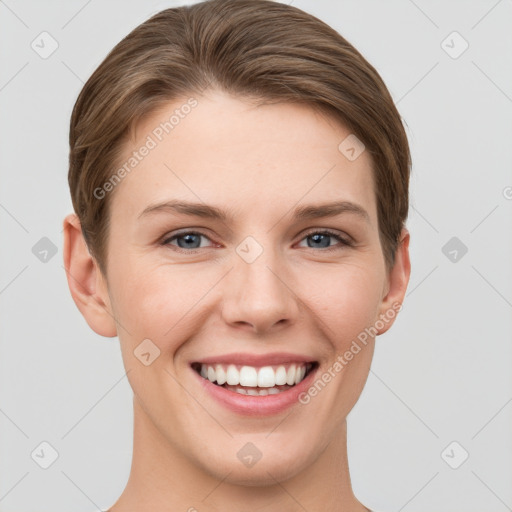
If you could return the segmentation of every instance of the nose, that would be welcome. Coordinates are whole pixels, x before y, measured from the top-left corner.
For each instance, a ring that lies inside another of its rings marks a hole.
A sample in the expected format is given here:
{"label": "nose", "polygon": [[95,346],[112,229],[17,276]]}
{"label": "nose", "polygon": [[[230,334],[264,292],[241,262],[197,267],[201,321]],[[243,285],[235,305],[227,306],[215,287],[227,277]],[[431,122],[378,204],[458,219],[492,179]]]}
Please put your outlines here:
{"label": "nose", "polygon": [[230,325],[260,334],[288,325],[295,323],[299,315],[298,299],[293,289],[293,283],[290,283],[289,273],[285,272],[284,266],[269,250],[265,250],[261,256],[254,262],[248,263],[234,253],[235,263],[234,268],[229,273],[224,284],[222,308],[222,314],[225,321]]}

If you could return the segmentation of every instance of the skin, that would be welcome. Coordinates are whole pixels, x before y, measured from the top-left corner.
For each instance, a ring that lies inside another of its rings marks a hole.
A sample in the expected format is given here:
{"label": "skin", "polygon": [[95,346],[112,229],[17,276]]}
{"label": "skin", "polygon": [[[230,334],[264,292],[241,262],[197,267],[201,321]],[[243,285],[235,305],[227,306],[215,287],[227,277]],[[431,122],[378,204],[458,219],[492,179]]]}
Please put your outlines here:
{"label": "skin", "polygon": [[[113,190],[105,277],[85,246],[77,217],[72,213],[64,219],[65,265],[72,297],[90,327],[101,336],[119,337],[123,360],[134,395],[134,445],[131,472],[127,486],[110,512],[159,511],[239,512],[244,511],[368,511],[353,495],[348,471],[346,418],[365,386],[376,342],[371,336],[365,346],[307,405],[297,403],[285,412],[264,417],[238,415],[216,402],[203,390],[188,363],[207,357],[238,352],[257,354],[284,352],[305,354],[318,361],[320,377],[363,331],[403,300],[410,274],[409,234],[404,228],[393,268],[387,270],[380,242],[370,154],[366,151],[350,162],[337,148],[350,133],[344,126],[304,105],[288,104],[259,106],[215,90],[197,98],[199,104]],[[233,217],[224,221],[164,211],[138,217],[149,205],[173,199],[199,202],[225,209]],[[292,216],[296,207],[332,201],[351,201],[367,211],[367,218],[348,211],[333,217],[299,220]],[[188,98],[173,101],[143,120],[125,147],[127,157],[144,143],[148,134]],[[249,235],[263,247],[263,254],[249,264],[234,250]],[[146,338],[160,349],[160,354],[148,367],[141,363],[132,351]],[[251,469],[240,462],[236,453],[250,441],[263,455]],[[179,238],[162,246],[161,242],[186,229],[203,232],[191,250]],[[328,249],[308,236],[328,228],[354,241],[347,246],[333,237],[322,238]],[[377,333],[382,334],[394,323],[392,318]]]}

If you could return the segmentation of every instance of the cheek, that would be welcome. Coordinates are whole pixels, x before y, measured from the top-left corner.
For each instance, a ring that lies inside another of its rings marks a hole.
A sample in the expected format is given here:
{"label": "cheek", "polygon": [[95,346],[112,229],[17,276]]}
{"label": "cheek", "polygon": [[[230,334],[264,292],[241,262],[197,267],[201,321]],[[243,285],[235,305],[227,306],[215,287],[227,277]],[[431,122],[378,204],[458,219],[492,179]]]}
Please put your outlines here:
{"label": "cheek", "polygon": [[310,276],[306,273],[301,277],[302,297],[305,303],[308,304],[327,330],[326,334],[340,344],[345,344],[374,322],[377,317],[381,300],[382,281],[383,277],[377,266],[345,265],[335,270],[331,267],[317,272]]}
{"label": "cheek", "polygon": [[145,264],[142,258],[130,260],[116,268],[116,272],[112,275],[112,304],[116,317],[125,328],[120,330],[120,337],[128,335],[132,343],[137,344],[143,339],[150,338],[163,352],[172,349],[172,339],[180,340],[174,333],[184,333],[192,318],[197,318],[198,305],[207,292],[215,285],[217,279],[214,268],[209,272],[193,271],[191,266],[178,266]]}
{"label": "cheek", "polygon": [[[119,338],[129,337],[132,350],[143,340],[147,338],[153,341],[162,352],[173,353],[185,339],[190,338],[221,306],[223,290],[218,278],[226,271],[217,266],[201,267],[149,263],[140,258],[126,258],[111,275],[111,290],[112,304],[116,318],[125,329],[119,328]],[[363,262],[338,264],[314,263],[289,274],[286,279],[289,283],[292,300],[300,300],[299,310],[305,306],[304,317],[322,328],[327,339],[341,345],[345,344],[376,320],[381,298],[383,274],[377,262]],[[294,320],[300,323],[301,317]]]}
{"label": "cheek", "polygon": [[[193,330],[198,322],[195,307],[207,290],[204,277],[183,268],[148,264],[141,258],[133,258],[118,266],[111,276],[112,302],[114,313],[121,326],[118,330],[123,360],[130,384],[142,407],[151,408],[145,411],[154,415],[163,413],[156,407],[155,390],[162,390],[162,396],[174,397],[167,406],[175,412],[187,407],[186,397],[181,393],[172,361],[183,342],[193,335]],[[144,360],[145,352],[150,355]]]}

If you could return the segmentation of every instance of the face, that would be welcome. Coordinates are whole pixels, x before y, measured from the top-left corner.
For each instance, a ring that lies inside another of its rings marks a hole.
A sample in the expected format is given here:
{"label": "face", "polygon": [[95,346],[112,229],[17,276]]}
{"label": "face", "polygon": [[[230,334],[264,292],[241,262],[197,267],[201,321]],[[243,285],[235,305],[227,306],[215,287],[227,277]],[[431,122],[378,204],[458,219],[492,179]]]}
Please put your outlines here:
{"label": "face", "polygon": [[[374,348],[375,325],[380,334],[391,325],[404,289],[403,278],[398,285],[393,283],[393,272],[386,269],[380,241],[371,160],[367,150],[355,159],[348,159],[337,147],[351,133],[341,125],[306,106],[286,104],[257,106],[216,91],[197,98],[194,108],[181,108],[188,100],[173,101],[138,125],[133,139],[126,143],[126,161],[151,138],[156,143],[112,191],[106,281],[107,307],[115,320],[124,362],[135,398],[135,413],[143,416],[166,452],[178,454],[187,463],[216,478],[254,485],[264,483],[272,477],[286,479],[315,464],[335,439],[362,390],[368,374]],[[179,108],[182,115],[169,133],[156,129]],[[262,457],[253,467],[251,460]]]}

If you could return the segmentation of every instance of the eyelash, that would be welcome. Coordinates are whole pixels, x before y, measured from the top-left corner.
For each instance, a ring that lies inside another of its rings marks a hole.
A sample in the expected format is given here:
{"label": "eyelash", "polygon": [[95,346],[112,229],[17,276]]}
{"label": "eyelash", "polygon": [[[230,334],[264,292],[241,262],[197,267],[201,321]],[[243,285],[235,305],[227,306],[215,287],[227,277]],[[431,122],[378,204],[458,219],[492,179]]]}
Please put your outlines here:
{"label": "eyelash", "polygon": [[[353,242],[347,238],[342,237],[339,233],[326,229],[321,230],[317,230],[306,233],[301,239],[301,241],[316,234],[326,235],[336,239],[341,244],[326,248],[321,248],[321,252],[329,252],[340,249],[344,246],[350,247],[353,246]],[[207,235],[198,231],[185,231],[173,235],[164,239],[161,243],[162,246],[167,246],[171,245],[170,242],[186,235],[195,235],[204,237],[211,241]],[[188,249],[184,249],[176,246],[172,246],[175,251],[188,254],[195,254],[205,248]],[[309,249],[315,249],[310,247],[309,247]]]}

